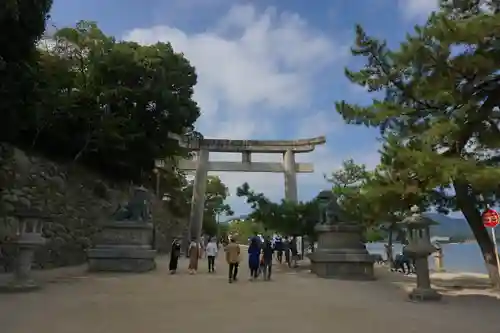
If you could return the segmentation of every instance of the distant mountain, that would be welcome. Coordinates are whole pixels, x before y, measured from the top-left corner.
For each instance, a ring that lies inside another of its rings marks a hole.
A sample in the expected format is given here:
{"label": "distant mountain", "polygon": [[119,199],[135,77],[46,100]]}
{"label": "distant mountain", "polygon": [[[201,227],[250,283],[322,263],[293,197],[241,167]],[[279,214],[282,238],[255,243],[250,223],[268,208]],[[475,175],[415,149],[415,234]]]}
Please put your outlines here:
{"label": "distant mountain", "polygon": [[[424,213],[424,215],[430,218],[439,224],[431,226],[431,236],[444,237],[453,237],[463,239],[474,237],[466,220],[462,218],[454,218],[444,215],[437,213]],[[239,219],[245,220],[248,215],[242,215],[235,217],[230,217],[226,220],[220,223],[226,223]]]}
{"label": "distant mountain", "polygon": [[433,220],[439,224],[431,226],[431,236],[449,237],[464,238],[468,238],[473,237],[472,232],[466,220],[462,218],[454,218],[444,215],[436,213],[425,213],[425,215]]}

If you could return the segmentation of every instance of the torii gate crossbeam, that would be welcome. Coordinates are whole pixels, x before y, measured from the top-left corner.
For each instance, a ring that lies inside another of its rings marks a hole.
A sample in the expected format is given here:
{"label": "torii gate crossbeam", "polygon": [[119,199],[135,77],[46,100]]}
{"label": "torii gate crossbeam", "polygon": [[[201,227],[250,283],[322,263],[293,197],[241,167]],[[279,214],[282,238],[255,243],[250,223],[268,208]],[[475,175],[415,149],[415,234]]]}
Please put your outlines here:
{"label": "torii gate crossbeam", "polygon": [[[316,146],[326,143],[326,138],[323,136],[314,138],[298,140],[235,140],[213,139],[196,139],[192,140],[176,137],[182,146],[197,152],[195,160],[180,160],[178,166],[181,170],[190,171],[195,171],[195,176],[190,216],[190,229],[192,238],[200,239],[202,226],[204,207],[204,202],[208,172],[212,171],[235,172],[260,172],[283,173],[285,184],[285,199],[296,203],[298,195],[296,173],[311,173],[315,171],[312,163],[295,163],[295,153],[303,153],[312,152]],[[242,153],[242,162],[209,161],[210,152],[219,152]],[[251,162],[251,153],[283,154],[283,163],[273,162]],[[162,160],[158,160],[155,165],[161,169],[164,165]]]}

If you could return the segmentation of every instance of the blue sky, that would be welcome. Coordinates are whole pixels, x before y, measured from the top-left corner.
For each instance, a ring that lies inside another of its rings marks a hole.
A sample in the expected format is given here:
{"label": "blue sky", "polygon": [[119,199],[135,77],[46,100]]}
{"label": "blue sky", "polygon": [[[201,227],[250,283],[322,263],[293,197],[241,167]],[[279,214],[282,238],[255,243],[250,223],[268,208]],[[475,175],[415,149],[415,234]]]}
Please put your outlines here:
{"label": "blue sky", "polygon": [[[353,41],[355,24],[359,23],[372,35],[389,40],[390,45],[396,45],[415,24],[421,22],[436,5],[437,0],[381,0],[333,1],[317,0],[313,3],[300,0],[260,0],[250,1],[228,0],[85,0],[55,0],[51,15],[51,23],[58,28],[75,24],[79,19],[96,21],[103,31],[120,39],[134,40],[142,43],[171,42],[176,51],[183,52],[196,68],[200,78],[194,95],[203,113],[196,126],[206,137],[236,139],[294,139],[325,135],[328,143],[312,153],[298,156],[296,160],[315,163],[315,173],[299,175],[299,199],[304,200],[310,199],[321,190],[329,187],[322,175],[336,170],[343,160],[351,158],[372,168],[378,161],[377,130],[345,125],[334,109],[334,102],[344,99],[352,103],[370,103],[370,97],[364,90],[349,83],[343,73],[344,67],[356,68],[362,62],[350,56],[349,49]],[[246,181],[250,186],[276,200],[283,197],[283,176],[279,174],[221,173],[221,177],[233,194],[236,187]],[[242,199],[231,196],[229,202],[238,214],[249,212]],[[238,156],[231,154],[212,154],[212,160],[238,160]],[[252,160],[279,161],[280,156],[257,155]]]}

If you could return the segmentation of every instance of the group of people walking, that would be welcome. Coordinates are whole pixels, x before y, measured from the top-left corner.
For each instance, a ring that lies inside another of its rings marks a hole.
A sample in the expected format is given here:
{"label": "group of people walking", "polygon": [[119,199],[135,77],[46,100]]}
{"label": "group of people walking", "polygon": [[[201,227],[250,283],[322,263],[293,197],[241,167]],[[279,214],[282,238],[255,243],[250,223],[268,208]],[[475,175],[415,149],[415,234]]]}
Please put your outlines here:
{"label": "group of people walking", "polygon": [[297,245],[297,241],[296,237],[289,238],[285,236],[283,240],[281,236],[275,236],[272,241],[273,248],[276,254],[277,261],[281,264],[283,261],[283,253],[285,256],[285,263],[290,267],[296,267],[299,255]]}
{"label": "group of people walking", "polygon": [[[248,249],[248,265],[250,272],[250,280],[254,281],[262,274],[264,280],[268,281],[271,279],[273,258],[275,253],[278,262],[282,264],[283,258],[283,254],[285,254],[285,261],[289,266],[296,265],[298,255],[297,251],[296,242],[288,240],[286,237],[284,242],[279,236],[272,239],[260,236],[251,237]],[[211,238],[209,242],[204,246],[193,241],[189,246],[188,250],[189,264],[188,270],[190,274],[196,274],[198,267],[198,259],[205,254],[207,258],[209,273],[215,273],[215,260],[219,251],[219,243],[215,238]],[[237,281],[241,255],[241,248],[233,236],[229,243],[224,248],[226,262],[229,266],[228,281],[232,283]],[[178,261],[181,254],[181,244],[178,238],[173,240],[171,250],[169,268],[171,274],[175,274],[178,267]]]}
{"label": "group of people walking", "polygon": [[248,251],[249,256],[248,257],[251,279],[255,281],[262,272],[264,280],[270,280],[272,271],[272,262],[274,250],[271,241],[265,239],[262,241],[257,236],[251,239]]}
{"label": "group of people walking", "polygon": [[[187,252],[187,256],[189,257],[189,263],[188,272],[191,274],[195,274],[198,269],[198,259],[206,255],[208,263],[208,269],[209,273],[215,273],[215,259],[218,253],[219,245],[215,238],[212,238],[204,247],[203,244],[197,244],[196,241],[192,241],[189,245]],[[171,274],[175,274],[177,270],[178,266],[178,262],[181,255],[181,244],[179,239],[175,238],[172,243],[170,255],[169,269]]]}

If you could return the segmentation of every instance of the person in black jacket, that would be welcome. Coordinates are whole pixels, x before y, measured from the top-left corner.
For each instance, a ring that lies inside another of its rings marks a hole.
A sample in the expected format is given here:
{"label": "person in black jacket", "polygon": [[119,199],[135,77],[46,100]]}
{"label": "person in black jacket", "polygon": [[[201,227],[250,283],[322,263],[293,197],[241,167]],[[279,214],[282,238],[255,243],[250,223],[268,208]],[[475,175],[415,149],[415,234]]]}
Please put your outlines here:
{"label": "person in black jacket", "polygon": [[274,250],[272,246],[272,244],[270,240],[266,239],[262,248],[262,255],[261,268],[263,275],[263,279],[268,281],[271,279],[272,267],[273,254]]}
{"label": "person in black jacket", "polygon": [[181,249],[181,245],[178,238],[174,238],[173,243],[172,241],[170,256],[169,269],[171,274],[175,274],[176,271],[178,266],[178,262],[180,255]]}
{"label": "person in black jacket", "polygon": [[281,264],[283,259],[283,243],[282,238],[278,236],[275,240],[274,248],[276,252],[277,261]]}

